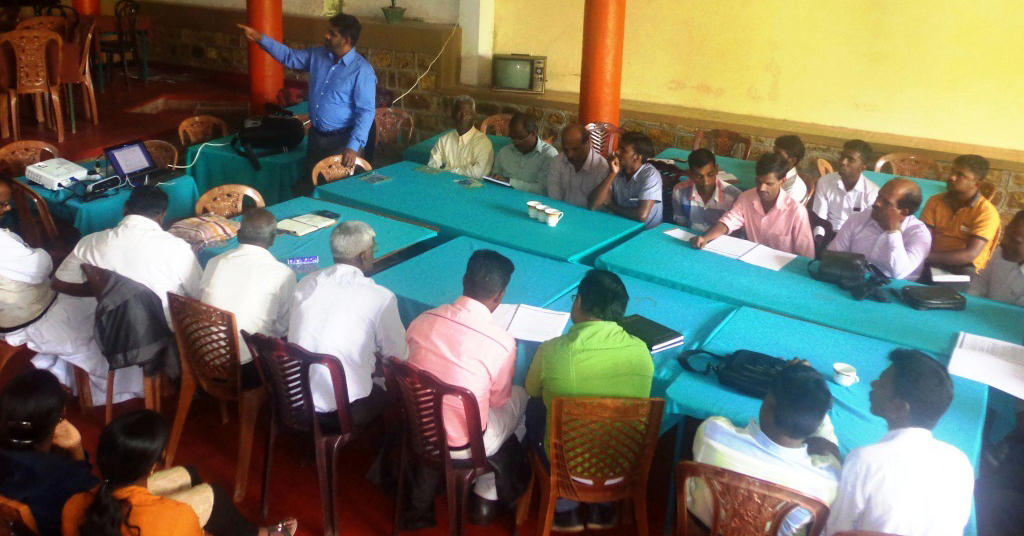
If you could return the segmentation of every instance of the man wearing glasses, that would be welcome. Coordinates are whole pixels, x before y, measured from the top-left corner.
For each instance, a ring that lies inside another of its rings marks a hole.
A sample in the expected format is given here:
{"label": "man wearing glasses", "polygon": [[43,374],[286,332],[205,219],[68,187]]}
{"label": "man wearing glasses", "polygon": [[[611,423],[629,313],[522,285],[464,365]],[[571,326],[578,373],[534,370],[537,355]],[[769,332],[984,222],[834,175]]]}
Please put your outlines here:
{"label": "man wearing glasses", "polygon": [[500,150],[495,158],[492,174],[492,178],[505,182],[514,188],[542,195],[547,195],[547,184],[549,169],[557,154],[557,149],[537,137],[537,124],[532,117],[518,112],[512,116],[509,125],[509,134],[513,145],[504,147]]}

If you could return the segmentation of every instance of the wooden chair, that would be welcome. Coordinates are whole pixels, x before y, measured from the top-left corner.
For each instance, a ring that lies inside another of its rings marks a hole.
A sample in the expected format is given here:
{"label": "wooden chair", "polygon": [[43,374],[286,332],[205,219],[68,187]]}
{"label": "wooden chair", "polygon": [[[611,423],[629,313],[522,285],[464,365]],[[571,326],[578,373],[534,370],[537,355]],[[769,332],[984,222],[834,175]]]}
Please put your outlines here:
{"label": "wooden chair", "polygon": [[265,207],[265,203],[260,193],[252,187],[239,184],[228,184],[213,188],[202,195],[195,205],[195,213],[197,217],[207,213],[215,214],[227,218],[232,218],[244,212],[244,199],[249,196],[254,202],[256,207]]}
{"label": "wooden chair", "polygon": [[[284,342],[279,339],[259,334],[249,334],[243,331],[242,335],[257,362],[261,376],[269,389],[272,401],[271,423],[267,443],[261,503],[261,516],[265,519],[268,511],[269,481],[275,440],[282,433],[312,438],[315,450],[325,536],[337,536],[339,521],[336,506],[336,472],[339,450],[358,434],[350,420],[347,387],[344,369],[339,360],[331,356],[311,353],[294,344]],[[332,379],[338,419],[338,433],[325,433],[315,413],[309,379],[309,369],[314,363],[327,367]]]}
{"label": "wooden chair", "polygon": [[354,166],[350,167],[345,167],[342,162],[342,155],[335,155],[326,158],[317,163],[312,170],[311,176],[314,188],[323,182],[325,184],[333,182],[354,175],[356,167],[361,168],[365,171],[371,171],[372,167],[368,162],[360,157],[357,157]]}
{"label": "wooden chair", "polygon": [[0,531],[0,534],[8,534],[12,536],[34,536],[38,534],[38,527],[31,511],[26,504],[0,496],[0,525],[7,530]]}
{"label": "wooden chair", "polygon": [[182,146],[186,147],[228,135],[228,126],[224,121],[216,117],[207,115],[201,115],[186,119],[179,124],[178,131],[179,136]]}
{"label": "wooden chair", "polygon": [[816,163],[819,172],[819,176],[823,176],[834,172],[833,166],[828,160],[819,158]]}
{"label": "wooden chair", "polygon": [[71,86],[75,84],[81,85],[84,112],[86,118],[91,120],[94,125],[98,123],[98,113],[91,71],[91,52],[95,31],[95,21],[90,18],[77,25],[71,42],[78,46],[79,52],[79,61],[77,65],[72,65],[65,63],[62,67],[61,83],[67,87],[69,115],[72,127],[72,132],[75,132],[74,106]]}
{"label": "wooden chair", "polygon": [[168,302],[181,360],[182,376],[179,398],[166,455],[166,465],[171,467],[197,385],[210,395],[222,401],[222,424],[227,420],[223,404],[229,402],[238,403],[240,416],[238,455],[234,495],[234,502],[240,502],[244,497],[247,485],[255,425],[259,410],[266,397],[265,388],[244,390],[241,383],[237,328],[234,314],[211,306],[194,299],[168,292]]}
{"label": "wooden chair", "polygon": [[689,494],[688,479],[699,478],[703,480],[712,499],[712,518],[711,533],[724,536],[738,536],[775,535],[786,517],[798,508],[802,508],[810,512],[813,518],[808,527],[807,536],[817,536],[822,532],[828,513],[828,506],[818,500],[802,494],[784,486],[711,465],[684,460],[676,466],[676,482],[677,514],[676,536],[685,536],[689,534],[689,512],[687,507]]}
{"label": "wooden chair", "polygon": [[891,153],[883,156],[878,159],[875,166],[875,171],[880,172],[887,172],[896,175],[904,175],[912,177],[939,180],[941,180],[941,172],[936,161],[929,158],[919,156],[909,153]]}
{"label": "wooden chair", "polygon": [[17,24],[15,30],[47,30],[52,31],[60,35],[63,39],[67,37],[69,20],[61,16],[55,16],[41,15],[24,19]]}
{"label": "wooden chair", "polygon": [[[487,459],[480,424],[480,412],[475,396],[467,389],[444,383],[431,373],[417,369],[392,357],[385,359],[384,372],[389,385],[393,385],[401,402],[406,428],[403,439],[398,488],[396,497],[393,536],[397,536],[404,492],[404,477],[411,457],[420,464],[437,470],[445,475],[449,521],[449,535],[463,536],[468,499],[473,482],[482,475],[494,472]],[[442,400],[447,398],[462,404],[469,438],[469,459],[452,459],[445,430]]]}
{"label": "wooden chair", "polygon": [[100,53],[105,54],[107,59],[106,63],[109,65],[108,76],[112,77],[114,56],[120,56],[126,85],[130,86],[128,67],[128,53],[132,54],[133,61],[138,62],[141,57],[137,29],[137,18],[140,7],[138,3],[133,0],[120,0],[115,5],[116,40],[100,40],[99,45]]}
{"label": "wooden chair", "polygon": [[990,201],[997,190],[997,186],[992,183],[983,181],[979,185],[979,189],[982,196]]}
{"label": "wooden chair", "polygon": [[[9,180],[12,191],[12,199],[19,223],[19,235],[30,247],[42,248],[50,252],[53,258],[56,251],[60,249],[59,232],[52,217],[47,204],[39,194],[25,183],[17,180]],[[54,258],[55,267],[58,261]]]}
{"label": "wooden chair", "polygon": [[10,143],[0,148],[0,173],[6,173],[13,177],[20,177],[25,175],[25,171],[28,166],[39,162],[61,156],[58,150],[54,145],[41,141],[31,141],[27,140]]}
{"label": "wooden chair", "polygon": [[619,139],[626,131],[622,128],[613,124],[605,122],[589,123],[583,127],[590,133],[590,142],[593,149],[597,151],[603,156],[607,157],[616,151]]}
{"label": "wooden chair", "polygon": [[[376,132],[376,143],[381,144],[396,144],[407,143],[411,140],[414,129],[414,120],[411,114],[407,111],[403,109],[386,107],[376,108],[375,118]],[[403,125],[408,122],[408,133],[403,141],[401,135],[404,130]]]}
{"label": "wooden chair", "polygon": [[752,148],[752,143],[751,138],[743,135],[734,131],[723,129],[714,129],[707,131],[699,131],[695,137],[692,150],[700,149],[707,139],[709,149],[716,155],[728,157],[734,157],[738,148],[739,154],[738,158],[744,159],[748,159]]}
{"label": "wooden chair", "polygon": [[663,399],[615,398],[585,398],[557,397],[553,399],[549,434],[551,471],[533,455],[533,473],[529,490],[517,507],[516,520],[518,526],[526,519],[535,483],[540,486],[539,535],[546,536],[551,532],[556,498],[562,498],[591,503],[631,499],[638,535],[647,536],[648,530],[646,494],[650,467],[656,447],[664,405]]}
{"label": "wooden chair", "polygon": [[488,129],[493,129],[493,134],[500,136],[509,136],[509,124],[513,114],[496,114],[486,118],[481,125],[480,129],[484,134],[488,134]]}
{"label": "wooden chair", "polygon": [[153,159],[155,165],[161,168],[173,169],[178,160],[178,149],[172,144],[162,140],[148,140],[143,143]]}
{"label": "wooden chair", "polygon": [[19,139],[20,133],[18,114],[18,96],[24,94],[33,95],[35,102],[37,119],[41,124],[44,119],[43,102],[48,95],[47,111],[51,102],[55,128],[60,142],[64,141],[63,116],[60,98],[60,85],[62,69],[61,56],[63,41],[61,34],[40,28],[39,30],[16,30],[0,35],[0,53],[6,58],[13,56],[15,60],[16,70],[7,89],[13,136],[15,140]]}

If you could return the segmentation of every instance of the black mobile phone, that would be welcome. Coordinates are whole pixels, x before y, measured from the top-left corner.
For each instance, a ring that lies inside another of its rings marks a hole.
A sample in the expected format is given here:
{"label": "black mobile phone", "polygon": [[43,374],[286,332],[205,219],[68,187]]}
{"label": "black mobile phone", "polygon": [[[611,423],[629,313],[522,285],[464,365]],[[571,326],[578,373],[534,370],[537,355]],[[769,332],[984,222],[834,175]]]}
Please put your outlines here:
{"label": "black mobile phone", "polygon": [[340,214],[327,210],[320,210],[312,213],[326,218],[333,219],[338,219]]}

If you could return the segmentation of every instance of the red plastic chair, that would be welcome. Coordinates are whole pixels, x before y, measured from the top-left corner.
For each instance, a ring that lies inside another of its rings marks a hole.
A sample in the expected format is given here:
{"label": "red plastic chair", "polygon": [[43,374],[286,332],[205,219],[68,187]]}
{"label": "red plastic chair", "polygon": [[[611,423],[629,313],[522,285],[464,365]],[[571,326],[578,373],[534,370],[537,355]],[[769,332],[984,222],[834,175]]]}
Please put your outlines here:
{"label": "red plastic chair", "polygon": [[589,123],[583,127],[590,133],[590,140],[592,148],[597,151],[603,156],[607,157],[617,150],[618,141],[621,135],[625,133],[625,129],[611,123],[603,122],[597,123]]}

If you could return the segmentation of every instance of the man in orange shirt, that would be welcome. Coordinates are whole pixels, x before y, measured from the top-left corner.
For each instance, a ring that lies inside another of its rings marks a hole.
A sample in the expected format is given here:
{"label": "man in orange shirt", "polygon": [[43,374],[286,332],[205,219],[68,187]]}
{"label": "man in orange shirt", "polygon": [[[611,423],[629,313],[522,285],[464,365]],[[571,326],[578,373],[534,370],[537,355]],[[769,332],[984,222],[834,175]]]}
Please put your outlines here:
{"label": "man in orange shirt", "polygon": [[[922,213],[921,220],[927,225],[933,236],[931,252],[926,260],[928,265],[956,273],[973,275],[984,269],[996,245],[1001,223],[998,211],[980,192],[979,186],[989,170],[989,162],[979,155],[961,155],[954,160],[947,183],[948,192],[930,197]],[[926,272],[926,279],[930,274]]]}

